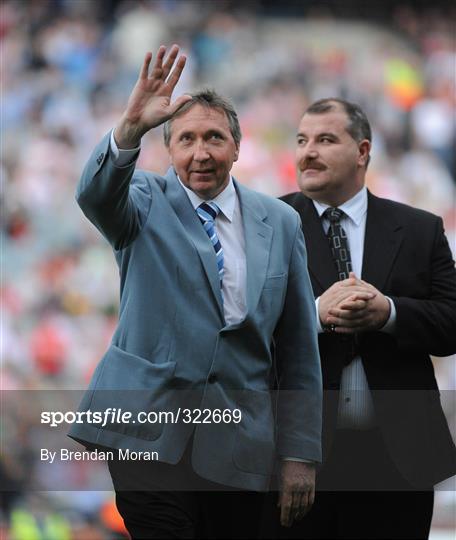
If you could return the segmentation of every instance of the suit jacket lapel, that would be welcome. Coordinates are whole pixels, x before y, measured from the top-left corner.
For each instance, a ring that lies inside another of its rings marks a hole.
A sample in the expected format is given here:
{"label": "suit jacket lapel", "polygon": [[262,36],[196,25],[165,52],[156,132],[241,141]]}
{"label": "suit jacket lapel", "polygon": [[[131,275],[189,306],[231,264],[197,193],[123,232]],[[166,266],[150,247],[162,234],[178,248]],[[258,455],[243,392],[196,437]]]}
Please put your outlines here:
{"label": "suit jacket lapel", "polygon": [[239,198],[242,212],[245,240],[247,275],[246,289],[247,311],[247,316],[255,311],[263,288],[266,277],[269,264],[270,249],[272,240],[272,227],[265,223],[267,212],[257,196],[252,192],[235,181],[235,185]]}
{"label": "suit jacket lapel", "polygon": [[169,201],[182,225],[188,239],[195,247],[199,256],[210,286],[210,288],[217,302],[222,319],[224,319],[223,306],[219,279],[217,266],[215,260],[213,247],[208,240],[208,237],[190,201],[178,180],[174,170],[170,168],[165,177],[167,181],[165,194]]}
{"label": "suit jacket lapel", "polygon": [[381,199],[374,196],[368,191],[368,204],[364,245],[362,271],[362,278],[369,283],[375,286],[377,289],[382,290],[390,273],[402,241],[402,226],[397,220],[395,215],[388,210]]}
{"label": "suit jacket lapel", "polygon": [[329,288],[338,278],[328,241],[325,235],[321,220],[312,201],[301,194],[297,194],[296,199],[293,203],[293,207],[298,211],[301,217],[306,244],[308,259],[308,266],[312,279],[318,283],[323,291]]}

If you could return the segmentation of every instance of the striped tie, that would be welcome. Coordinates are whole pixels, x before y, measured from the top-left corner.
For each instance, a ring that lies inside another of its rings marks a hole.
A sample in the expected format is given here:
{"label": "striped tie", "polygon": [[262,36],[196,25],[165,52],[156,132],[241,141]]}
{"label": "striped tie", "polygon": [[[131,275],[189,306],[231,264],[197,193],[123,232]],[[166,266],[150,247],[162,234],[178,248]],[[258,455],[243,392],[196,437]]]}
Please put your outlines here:
{"label": "striped tie", "polygon": [[220,281],[220,285],[222,288],[222,284],[224,272],[224,264],[223,249],[216,233],[215,220],[221,209],[213,202],[203,202],[196,210],[206,232],[210,239],[215,251],[219,277]]}

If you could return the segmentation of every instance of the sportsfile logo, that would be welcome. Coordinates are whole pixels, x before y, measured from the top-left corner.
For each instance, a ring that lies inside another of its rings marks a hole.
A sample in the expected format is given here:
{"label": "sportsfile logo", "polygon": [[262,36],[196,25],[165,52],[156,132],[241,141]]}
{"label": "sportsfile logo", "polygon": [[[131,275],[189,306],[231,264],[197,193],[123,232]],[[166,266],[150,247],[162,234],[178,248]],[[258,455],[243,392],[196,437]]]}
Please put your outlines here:
{"label": "sportsfile logo", "polygon": [[52,427],[56,427],[64,423],[69,424],[84,424],[84,423],[100,425],[103,427],[109,424],[117,423],[124,424],[130,423],[133,415],[130,411],[122,411],[122,409],[112,408],[108,408],[102,411],[93,411],[89,410],[85,411],[68,411],[64,412],[60,411],[43,411],[41,414],[41,424],[48,424]]}
{"label": "sportsfile logo", "polygon": [[45,424],[51,427],[56,427],[62,424],[94,424],[103,427],[109,424],[154,424],[158,423],[169,424],[176,424],[180,422],[184,424],[218,424],[223,423],[227,424],[232,423],[237,424],[241,422],[242,418],[242,413],[240,409],[197,409],[179,408],[175,411],[141,411],[135,414],[130,411],[124,411],[120,408],[109,408],[102,411],[43,411],[41,414],[41,424]]}

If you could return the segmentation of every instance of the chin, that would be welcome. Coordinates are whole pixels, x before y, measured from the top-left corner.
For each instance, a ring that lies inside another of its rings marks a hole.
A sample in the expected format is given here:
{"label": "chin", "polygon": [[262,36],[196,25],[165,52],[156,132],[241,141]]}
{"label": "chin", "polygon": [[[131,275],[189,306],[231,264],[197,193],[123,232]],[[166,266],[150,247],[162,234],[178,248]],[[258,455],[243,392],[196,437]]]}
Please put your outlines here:
{"label": "chin", "polygon": [[307,179],[303,181],[301,180],[298,181],[298,186],[301,191],[305,193],[317,193],[322,191],[325,190],[326,185],[322,182],[314,181]]}
{"label": "chin", "polygon": [[201,198],[207,200],[214,198],[218,193],[216,188],[205,187],[203,188],[196,186],[195,187],[191,187],[192,191]]}
{"label": "chin", "polygon": [[193,190],[196,195],[202,199],[206,201],[211,199],[213,198],[210,193],[199,191]]}

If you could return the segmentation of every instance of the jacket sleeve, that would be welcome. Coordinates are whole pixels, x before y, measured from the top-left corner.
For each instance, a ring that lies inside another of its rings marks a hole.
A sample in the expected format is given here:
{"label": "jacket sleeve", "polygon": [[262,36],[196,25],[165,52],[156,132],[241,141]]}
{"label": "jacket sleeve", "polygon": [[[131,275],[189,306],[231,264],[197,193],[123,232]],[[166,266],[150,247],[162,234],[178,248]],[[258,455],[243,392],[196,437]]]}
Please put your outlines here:
{"label": "jacket sleeve", "polygon": [[77,202],[88,219],[95,225],[111,244],[115,250],[122,249],[134,241],[141,229],[147,217],[151,204],[151,189],[145,173],[140,171],[135,172],[135,162],[124,167],[116,167],[111,156],[110,145],[110,133],[108,133],[95,149],[85,167],[77,187],[76,196]]}
{"label": "jacket sleeve", "polygon": [[304,238],[300,224],[299,217],[296,213],[296,223],[295,238],[289,266],[289,277],[283,311],[274,336],[276,362],[278,367],[279,383],[277,410],[277,419],[278,435],[277,446],[278,454],[283,457],[291,457],[321,462],[322,385],[321,369],[316,327],[315,303],[307,268],[307,258]]}
{"label": "jacket sleeve", "polygon": [[428,297],[419,299],[407,297],[389,295],[396,307],[396,328],[394,334],[400,348],[425,351],[429,354],[437,356],[447,356],[456,353],[456,271],[450,248],[444,232],[442,218],[437,218],[435,226],[435,233],[430,262],[430,293]]}

